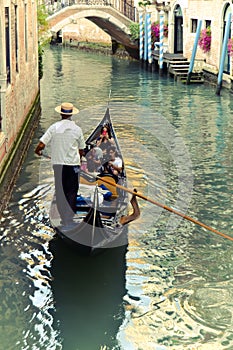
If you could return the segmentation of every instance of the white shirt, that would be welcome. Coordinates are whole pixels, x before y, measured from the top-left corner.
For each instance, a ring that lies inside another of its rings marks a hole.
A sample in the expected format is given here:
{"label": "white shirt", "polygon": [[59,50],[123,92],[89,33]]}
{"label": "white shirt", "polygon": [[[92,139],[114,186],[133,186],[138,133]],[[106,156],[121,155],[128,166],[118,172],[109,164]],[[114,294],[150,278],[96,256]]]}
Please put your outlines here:
{"label": "white shirt", "polygon": [[122,159],[120,157],[116,157],[114,161],[110,161],[112,164],[120,168],[122,168]]}
{"label": "white shirt", "polygon": [[52,164],[75,165],[80,165],[79,149],[85,149],[85,143],[82,131],[80,127],[73,121],[69,119],[63,119],[51,125],[40,139],[46,146],[51,141],[51,158]]}

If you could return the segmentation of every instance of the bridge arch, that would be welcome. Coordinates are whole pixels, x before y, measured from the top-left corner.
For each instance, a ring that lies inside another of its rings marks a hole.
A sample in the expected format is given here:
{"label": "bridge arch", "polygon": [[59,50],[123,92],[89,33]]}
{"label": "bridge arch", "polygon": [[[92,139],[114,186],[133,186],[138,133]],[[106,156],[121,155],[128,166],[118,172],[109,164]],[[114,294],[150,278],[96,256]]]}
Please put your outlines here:
{"label": "bridge arch", "polygon": [[[110,27],[118,28],[118,30],[123,31],[125,34],[130,35],[130,32],[129,27],[130,21],[127,22],[128,26],[117,18],[107,12],[103,11],[103,9],[96,10],[92,9],[84,9],[82,10],[78,10],[69,16],[65,18],[60,21],[58,15],[58,22],[50,28],[52,32],[53,31],[57,32],[67,25],[76,21],[74,20],[85,18],[95,23],[99,18],[99,23],[103,22],[102,23],[103,30],[105,29],[112,28]],[[114,36],[114,31],[112,33]],[[109,25],[106,23],[109,22]]]}
{"label": "bridge arch", "polygon": [[108,34],[109,34],[112,40],[124,45],[126,49],[132,57],[138,58],[138,47],[136,43],[131,40],[129,27],[131,20],[126,17],[116,10],[110,6],[92,6],[74,5],[69,7],[65,8],[58,12],[48,18],[48,21],[50,26],[50,30],[53,35],[58,32],[63,28],[71,23],[75,23],[76,20],[84,18],[91,21]]}

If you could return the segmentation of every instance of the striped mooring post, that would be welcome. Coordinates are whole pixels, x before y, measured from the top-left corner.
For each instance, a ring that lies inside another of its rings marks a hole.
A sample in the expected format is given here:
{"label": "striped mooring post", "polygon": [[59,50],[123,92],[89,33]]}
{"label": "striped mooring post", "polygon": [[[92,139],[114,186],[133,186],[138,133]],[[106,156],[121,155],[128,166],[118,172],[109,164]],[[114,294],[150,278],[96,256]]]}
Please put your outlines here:
{"label": "striped mooring post", "polygon": [[152,53],[151,36],[151,12],[148,12],[147,15],[147,43],[148,51],[147,49],[148,53],[148,64],[151,65],[152,63]]}
{"label": "striped mooring post", "polygon": [[139,56],[141,61],[143,58],[143,26],[144,28],[143,23],[143,12],[142,9],[139,13]]}
{"label": "striped mooring post", "polygon": [[160,73],[162,73],[163,67],[163,52],[164,48],[163,50],[164,34],[164,11],[162,11],[164,10],[160,11],[160,42],[159,59],[159,67]]}
{"label": "striped mooring post", "polygon": [[146,22],[147,17],[147,13],[145,13],[144,29],[144,61],[147,61],[147,47],[148,49],[147,44],[147,38],[148,40],[147,33],[147,20]]}

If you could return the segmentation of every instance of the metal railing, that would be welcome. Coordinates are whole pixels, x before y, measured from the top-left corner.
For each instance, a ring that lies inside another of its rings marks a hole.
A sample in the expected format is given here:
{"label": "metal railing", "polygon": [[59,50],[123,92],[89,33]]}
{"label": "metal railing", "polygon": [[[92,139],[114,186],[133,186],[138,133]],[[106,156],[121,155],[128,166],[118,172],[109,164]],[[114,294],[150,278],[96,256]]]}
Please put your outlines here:
{"label": "metal railing", "polygon": [[58,1],[50,0],[45,0],[44,3],[48,11],[48,14],[51,15],[55,13],[68,6],[79,5],[100,6],[110,6],[112,7],[128,18],[133,21],[137,21],[138,17],[137,12],[137,8],[130,3],[129,3],[124,0],[56,0]]}

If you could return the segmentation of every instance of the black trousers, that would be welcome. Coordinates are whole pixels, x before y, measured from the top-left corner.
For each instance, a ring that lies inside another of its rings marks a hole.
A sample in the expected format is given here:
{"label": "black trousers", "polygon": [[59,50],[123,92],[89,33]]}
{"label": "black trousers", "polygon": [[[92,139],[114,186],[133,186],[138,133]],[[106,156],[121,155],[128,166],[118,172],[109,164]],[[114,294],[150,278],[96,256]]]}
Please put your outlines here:
{"label": "black trousers", "polygon": [[62,224],[67,225],[71,222],[76,211],[76,205],[77,195],[79,187],[80,166],[62,165],[53,165],[54,174],[55,182],[55,188],[56,200],[57,208],[61,218]]}

